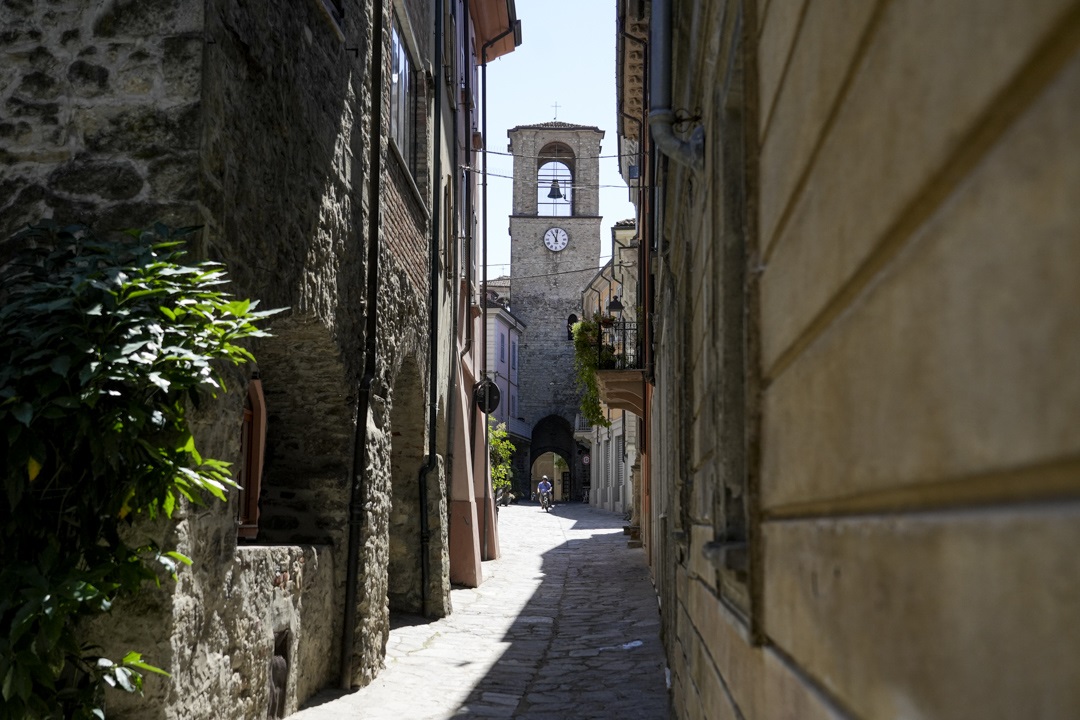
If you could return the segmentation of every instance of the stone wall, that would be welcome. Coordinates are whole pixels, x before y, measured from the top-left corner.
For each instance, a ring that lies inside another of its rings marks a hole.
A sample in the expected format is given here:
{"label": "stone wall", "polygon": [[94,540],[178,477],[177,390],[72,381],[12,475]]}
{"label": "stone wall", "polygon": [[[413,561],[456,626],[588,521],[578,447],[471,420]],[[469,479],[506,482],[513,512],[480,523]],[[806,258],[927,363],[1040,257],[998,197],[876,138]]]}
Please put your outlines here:
{"label": "stone wall", "polygon": [[[196,561],[178,582],[133,603],[120,630],[102,624],[96,632],[121,654],[134,647],[173,673],[171,679],[148,678],[146,699],[110,697],[110,717],[262,717],[270,705],[269,668],[275,652],[287,660],[285,708],[290,711],[319,688],[335,683],[342,631],[349,502],[356,432],[356,389],[363,369],[370,182],[370,3],[349,3],[341,26],[329,17],[321,0],[265,2],[256,8],[224,0],[71,2],[63,6],[23,0],[3,4],[0,19],[0,233],[43,216],[90,223],[101,229],[141,226],[154,221],[205,226],[194,252],[226,263],[237,295],[261,299],[263,307],[289,307],[270,323],[275,337],[254,343],[269,415],[261,534],[255,544],[237,548],[231,508],[218,504],[182,510],[171,527],[155,529],[159,541],[173,545]],[[388,588],[393,468],[391,407],[412,392],[412,413],[425,413],[427,382],[395,392],[401,360],[410,354],[426,364],[426,203],[393,178],[383,136],[384,202],[377,355],[371,410],[359,416],[367,425],[367,466],[358,469],[363,505],[357,631],[351,642],[355,684],[367,684],[381,666],[389,623]],[[230,390],[196,415],[196,437],[204,455],[237,461],[243,388],[253,368],[228,373]],[[432,614],[449,612],[444,469],[439,461],[429,477]],[[411,12],[422,20],[430,10],[420,1]],[[416,488],[415,457],[405,474]]]}
{"label": "stone wall", "polygon": [[59,4],[30,0],[17,0],[0,6],[0,236],[5,237],[26,223],[45,217],[90,225],[100,230],[143,227],[157,220],[181,226],[197,223],[198,165],[204,13],[203,0],[79,2]]}

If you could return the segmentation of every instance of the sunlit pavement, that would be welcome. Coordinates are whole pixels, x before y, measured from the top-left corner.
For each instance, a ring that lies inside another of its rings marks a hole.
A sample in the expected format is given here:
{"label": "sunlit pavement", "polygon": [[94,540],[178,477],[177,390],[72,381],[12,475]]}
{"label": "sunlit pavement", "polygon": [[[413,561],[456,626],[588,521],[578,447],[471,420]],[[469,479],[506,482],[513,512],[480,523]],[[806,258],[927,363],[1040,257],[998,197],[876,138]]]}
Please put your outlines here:
{"label": "sunlit pavement", "polygon": [[486,581],[478,588],[453,590],[453,615],[433,623],[399,617],[388,644],[385,668],[371,685],[351,694],[327,693],[315,697],[294,718],[301,720],[424,720],[444,718],[519,718],[523,720],[606,719],[663,720],[670,717],[657,605],[641,549],[627,549],[623,517],[578,503],[560,504],[547,514],[535,503],[500,508],[499,527],[503,557],[483,564]]}

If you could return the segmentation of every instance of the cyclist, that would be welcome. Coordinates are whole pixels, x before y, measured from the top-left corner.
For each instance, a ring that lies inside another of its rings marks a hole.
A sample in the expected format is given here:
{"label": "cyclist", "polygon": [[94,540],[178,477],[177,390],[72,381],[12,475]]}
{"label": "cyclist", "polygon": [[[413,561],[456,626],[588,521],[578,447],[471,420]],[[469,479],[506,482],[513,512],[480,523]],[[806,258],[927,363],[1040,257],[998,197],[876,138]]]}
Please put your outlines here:
{"label": "cyclist", "polygon": [[547,475],[544,475],[539,483],[537,488],[542,507],[546,510],[552,503],[552,485]]}

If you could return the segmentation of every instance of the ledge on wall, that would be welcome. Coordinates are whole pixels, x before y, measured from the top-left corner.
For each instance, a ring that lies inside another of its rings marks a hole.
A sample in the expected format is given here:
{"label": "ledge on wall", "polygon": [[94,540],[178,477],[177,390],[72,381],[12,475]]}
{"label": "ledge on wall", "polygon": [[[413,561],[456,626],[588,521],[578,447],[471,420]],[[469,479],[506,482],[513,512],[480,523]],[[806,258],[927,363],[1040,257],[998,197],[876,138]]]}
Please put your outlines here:
{"label": "ledge on wall", "polygon": [[601,402],[613,409],[621,409],[631,412],[640,417],[644,417],[644,370],[597,370],[596,376]]}

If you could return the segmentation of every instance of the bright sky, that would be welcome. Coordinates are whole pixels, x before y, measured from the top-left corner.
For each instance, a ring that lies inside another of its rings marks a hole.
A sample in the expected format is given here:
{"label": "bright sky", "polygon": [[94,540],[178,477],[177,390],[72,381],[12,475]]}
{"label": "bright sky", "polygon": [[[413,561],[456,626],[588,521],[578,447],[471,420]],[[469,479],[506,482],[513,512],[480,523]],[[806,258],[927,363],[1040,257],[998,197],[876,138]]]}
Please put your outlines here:
{"label": "bright sky", "polygon": [[[617,155],[615,80],[615,3],[611,0],[516,0],[516,11],[522,25],[522,45],[513,52],[488,64],[488,150],[506,153],[509,140],[506,133],[512,127],[555,120],[598,127],[605,132],[600,155]],[[488,154],[489,185],[488,278],[509,274],[510,242],[507,230],[512,206],[512,181],[495,175],[512,176],[512,157]],[[614,157],[600,159],[600,185],[600,200],[600,213],[603,217],[601,236],[601,261],[605,263],[610,252],[610,228],[615,222],[634,217],[634,210]]]}

